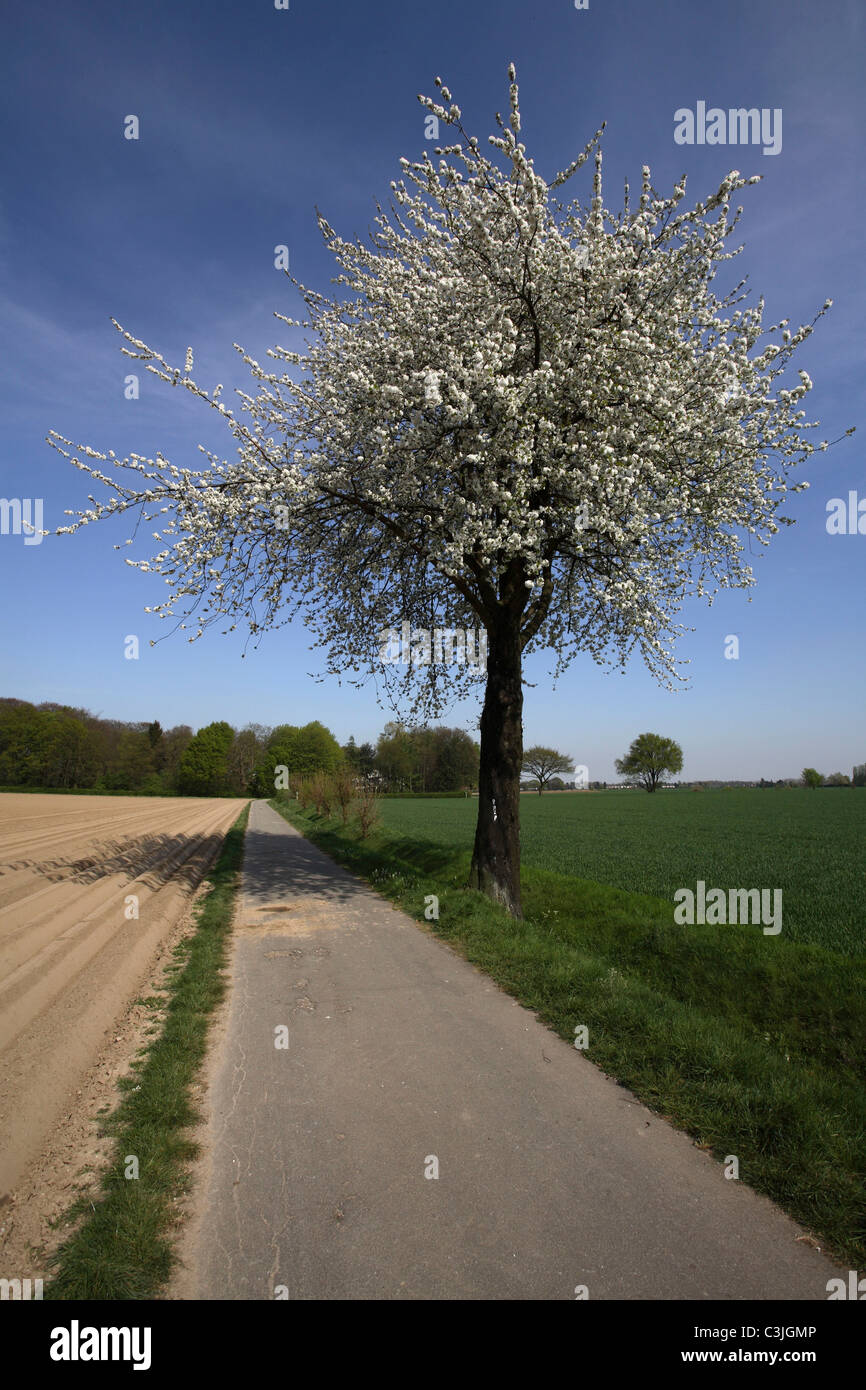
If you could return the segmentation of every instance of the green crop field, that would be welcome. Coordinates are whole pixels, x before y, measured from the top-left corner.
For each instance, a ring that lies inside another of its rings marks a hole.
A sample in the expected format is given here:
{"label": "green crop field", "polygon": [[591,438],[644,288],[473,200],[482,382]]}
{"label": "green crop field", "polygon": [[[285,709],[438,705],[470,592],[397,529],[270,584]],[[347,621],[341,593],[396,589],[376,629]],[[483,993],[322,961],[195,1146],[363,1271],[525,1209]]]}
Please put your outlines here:
{"label": "green crop field", "polygon": [[[521,796],[521,840],[524,866],[547,869],[671,901],[677,888],[695,888],[698,879],[710,887],[782,889],[784,938],[814,944],[853,956],[866,950],[866,789],[820,789],[776,788],[691,791],[619,791]],[[477,799],[384,799],[381,820],[390,834],[437,843],[455,849],[471,849],[477,810]]]}
{"label": "green crop field", "polygon": [[[365,836],[356,819],[306,810],[284,794],[271,803],[306,835],[456,949],[569,1042],[584,1027],[588,1057],[720,1160],[737,1154],[743,1179],[784,1206],[841,1258],[860,1268],[866,1253],[862,1195],[866,1178],[863,1001],[866,996],[866,864],[866,790],[773,789],[523,795],[521,802],[523,919],[510,918],[498,905],[466,887],[477,809],[476,799],[383,799],[380,825]],[[703,881],[708,889],[782,889],[782,931],[765,936],[761,923],[683,925],[674,920],[674,892]]]}

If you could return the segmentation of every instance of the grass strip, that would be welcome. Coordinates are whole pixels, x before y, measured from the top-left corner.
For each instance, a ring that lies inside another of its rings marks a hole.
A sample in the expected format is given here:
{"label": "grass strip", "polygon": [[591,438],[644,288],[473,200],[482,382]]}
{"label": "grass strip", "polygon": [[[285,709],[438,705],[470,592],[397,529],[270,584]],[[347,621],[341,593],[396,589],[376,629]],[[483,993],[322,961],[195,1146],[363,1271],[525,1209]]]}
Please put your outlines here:
{"label": "grass strip", "polygon": [[[679,926],[673,923],[673,903],[546,870],[526,868],[522,874],[524,919],[518,922],[483,896],[466,888],[469,854],[431,841],[392,836],[381,830],[362,842],[355,829],[275,798],[270,804],[313,842],[455,948],[570,1043],[579,1025],[589,1028],[588,1058],[724,1163],[729,1154],[739,1159],[739,1179],[765,1194],[821,1238],[822,1245],[858,1269],[866,1262],[866,1097],[862,1083],[866,1050],[863,1025],[864,965],[822,948],[765,936],[750,926]],[[425,921],[425,899],[438,896],[440,920]]]}
{"label": "grass strip", "polygon": [[[211,1015],[224,994],[227,983],[223,974],[249,810],[247,806],[228,832],[215,865],[203,881],[211,887],[197,911],[196,931],[174,949],[175,963],[169,967],[168,999],[161,1033],[142,1053],[120,1086],[125,1093],[115,1112],[104,1123],[115,1142],[98,1201],[80,1198],[62,1218],[67,1223],[80,1222],[51,1258],[54,1272],[43,1292],[46,1299],[139,1300],[157,1297],[176,1262],[170,1237],[177,1226],[176,1199],[188,1190],[190,1165],[198,1150],[187,1131],[197,1118],[190,1091],[205,1055]],[[128,1177],[130,1156],[138,1160],[138,1178]]]}

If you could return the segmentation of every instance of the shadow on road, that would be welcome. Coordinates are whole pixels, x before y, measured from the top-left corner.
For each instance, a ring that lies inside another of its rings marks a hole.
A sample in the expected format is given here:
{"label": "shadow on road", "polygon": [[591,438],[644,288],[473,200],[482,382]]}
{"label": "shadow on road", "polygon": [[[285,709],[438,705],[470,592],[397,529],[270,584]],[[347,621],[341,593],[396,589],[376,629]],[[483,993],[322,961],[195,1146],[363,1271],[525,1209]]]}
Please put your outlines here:
{"label": "shadow on road", "polygon": [[[248,903],[277,904],[283,899],[303,893],[336,902],[351,901],[370,889],[354,875],[362,873],[375,884],[376,853],[361,840],[355,843],[317,827],[317,844],[299,834],[279,837],[284,847],[284,853],[274,854],[274,832],[248,829],[245,840],[244,873],[244,892]],[[432,842],[405,837],[388,844],[387,872],[410,880],[440,873],[460,862],[454,852]],[[352,862],[348,869],[327,856],[344,857],[348,851]],[[257,888],[252,893],[246,885],[254,882]]]}

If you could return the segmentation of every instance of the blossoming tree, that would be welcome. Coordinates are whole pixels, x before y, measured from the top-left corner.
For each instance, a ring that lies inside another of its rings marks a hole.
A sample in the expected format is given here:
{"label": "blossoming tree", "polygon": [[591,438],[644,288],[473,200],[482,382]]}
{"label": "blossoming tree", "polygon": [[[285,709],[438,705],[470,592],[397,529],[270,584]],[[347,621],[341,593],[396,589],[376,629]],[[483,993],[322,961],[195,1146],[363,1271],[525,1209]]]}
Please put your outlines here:
{"label": "blossoming tree", "polygon": [[[731,196],[754,179],[731,172],[708,200],[684,211],[685,177],[668,197],[657,196],[644,166],[639,199],[615,214],[602,205],[601,128],[571,165],[547,183],[525,151],[513,65],[509,114],[483,152],[439,78],[442,103],[420,96],[421,104],[461,138],[403,169],[368,244],[345,242],[319,214],[319,226],[340,267],[334,299],[298,285],[309,316],[303,321],[275,315],[301,336],[296,346],[271,349],[272,371],[239,350],[257,385],[234,412],[193,380],[191,350],[182,371],[120,327],[128,354],[171,385],[181,385],[222,414],[238,446],[231,462],[202,449],[208,466],[195,470],[133,454],[122,460],[52,434],[51,443],[110,491],[62,531],[135,508],[149,519],[169,513],[154,559],[127,562],[168,576],[172,594],[154,610],[161,618],[195,616],[193,638],[216,620],[262,633],[301,613],[325,653],[327,672],[394,680],[416,713],[430,714],[485,681],[481,729],[480,796],[470,883],[519,916],[519,785],[522,763],[522,662],[530,650],[552,650],[557,673],[580,651],[602,664],[622,666],[635,648],[664,684],[680,678],[673,656],[683,599],[755,582],[743,550],[778,530],[788,470],[815,450],[801,435],[807,373],[788,391],[774,385],[830,301],[807,327],[762,329],[763,303],[742,308],[744,280],[719,299],[710,288],[742,209],[731,216]],[[377,667],[381,630],[408,619],[416,631],[477,624],[488,633],[487,665],[452,669],[410,656],[401,667]],[[560,202],[559,191],[594,156],[592,202]],[[764,333],[781,335],[751,356]]]}

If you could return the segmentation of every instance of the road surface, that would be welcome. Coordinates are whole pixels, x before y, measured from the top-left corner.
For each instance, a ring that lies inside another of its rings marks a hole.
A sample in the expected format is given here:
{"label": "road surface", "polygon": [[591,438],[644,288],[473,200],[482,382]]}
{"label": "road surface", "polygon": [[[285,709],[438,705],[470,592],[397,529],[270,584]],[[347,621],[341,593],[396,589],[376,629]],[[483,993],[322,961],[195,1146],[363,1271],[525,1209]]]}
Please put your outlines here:
{"label": "road surface", "polygon": [[211,1071],[209,1136],[198,1211],[185,1251],[185,1295],[206,1299],[378,1300],[827,1299],[826,1283],[841,1271],[807,1242],[796,1224],[652,1113],[478,971],[306,841],[262,801],[251,808],[233,959],[231,1003]]}

